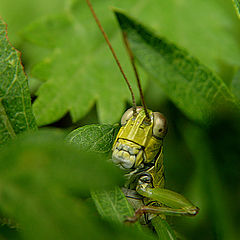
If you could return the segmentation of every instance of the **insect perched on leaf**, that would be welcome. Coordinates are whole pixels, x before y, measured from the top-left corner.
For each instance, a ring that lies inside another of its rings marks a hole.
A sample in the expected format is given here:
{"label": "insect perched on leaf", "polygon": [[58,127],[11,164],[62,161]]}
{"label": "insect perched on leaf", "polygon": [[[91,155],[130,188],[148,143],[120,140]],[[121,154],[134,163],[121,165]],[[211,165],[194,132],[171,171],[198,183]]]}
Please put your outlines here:
{"label": "insect perched on leaf", "polygon": [[101,25],[97,17],[89,0],[86,0],[95,19],[107,43],[126,82],[131,93],[133,106],[124,113],[121,120],[121,127],[114,142],[113,147],[112,159],[115,164],[128,171],[127,175],[127,181],[124,190],[126,196],[135,208],[135,213],[133,217],[128,217],[126,221],[130,222],[134,222],[144,215],[147,222],[159,214],[164,218],[165,215],[186,215],[193,216],[197,214],[199,209],[183,196],[170,190],[164,188],[163,146],[163,140],[167,132],[167,122],[164,116],[159,112],[153,112],[147,109],[144,99],[139,77],[132,52],[129,45],[126,33],[123,32],[123,39],[131,61],[137,81],[141,98],[142,106],[136,106],[136,101],[131,86],[111,45],[108,38]]}

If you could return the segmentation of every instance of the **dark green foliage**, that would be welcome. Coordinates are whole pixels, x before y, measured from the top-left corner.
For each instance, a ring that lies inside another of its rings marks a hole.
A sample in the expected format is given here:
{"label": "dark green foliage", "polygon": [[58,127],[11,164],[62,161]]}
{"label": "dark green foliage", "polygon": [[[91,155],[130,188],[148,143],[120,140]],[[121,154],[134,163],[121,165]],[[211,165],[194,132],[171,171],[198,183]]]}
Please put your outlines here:
{"label": "dark green foliage", "polygon": [[117,234],[117,239],[130,239],[138,234],[132,231],[122,227],[116,229],[110,225],[101,221],[100,218],[94,215],[91,205],[84,199],[89,193],[89,189],[106,189],[115,185],[121,184],[121,175],[118,169],[111,164],[107,162],[105,158],[93,154],[85,153],[74,146],[63,142],[63,134],[53,131],[41,131],[37,134],[23,136],[7,146],[0,154],[0,170],[1,174],[0,199],[0,211],[6,216],[13,218],[19,225],[23,239],[81,239],[85,238],[90,239],[111,239],[113,234]]}
{"label": "dark green foliage", "polygon": [[[210,217],[215,219],[217,231],[219,235],[219,239],[236,239],[235,231],[233,225],[232,220],[230,216],[229,211],[222,211],[222,209],[226,209],[226,195],[225,197],[219,174],[216,169],[218,168],[215,164],[210,147],[210,143],[206,135],[205,131],[194,126],[189,125],[185,127],[184,131],[182,133],[189,148],[196,162],[197,168],[198,170],[195,175],[195,182],[200,181],[200,191],[204,191],[205,196],[202,200],[205,207],[204,214],[206,214],[206,210],[208,210],[210,214]],[[204,174],[205,178],[201,179]]]}

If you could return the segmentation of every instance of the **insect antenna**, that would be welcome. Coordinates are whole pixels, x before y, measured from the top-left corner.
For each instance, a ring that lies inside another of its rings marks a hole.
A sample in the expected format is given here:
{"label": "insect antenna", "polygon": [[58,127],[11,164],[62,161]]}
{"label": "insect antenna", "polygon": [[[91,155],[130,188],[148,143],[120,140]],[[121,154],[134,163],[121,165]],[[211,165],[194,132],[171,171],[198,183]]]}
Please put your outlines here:
{"label": "insect antenna", "polygon": [[138,87],[140,94],[142,105],[144,108],[145,113],[147,121],[150,121],[150,117],[148,111],[147,112],[147,107],[145,102],[143,93],[141,85],[140,79],[135,63],[133,54],[130,48],[129,43],[128,41],[126,32],[123,32],[123,37],[124,43],[126,47],[128,54],[129,55],[132,66],[133,67],[137,82],[138,86]]}
{"label": "insect antenna", "polygon": [[124,72],[120,63],[112,46],[109,40],[107,35],[104,30],[96,14],[90,1],[91,0],[86,0],[87,3],[97,24],[105,39],[105,40],[107,43],[116,62],[119,68],[119,69],[123,76],[126,82],[131,94],[133,106],[133,115],[135,115],[137,114],[136,109],[136,102],[132,88]]}

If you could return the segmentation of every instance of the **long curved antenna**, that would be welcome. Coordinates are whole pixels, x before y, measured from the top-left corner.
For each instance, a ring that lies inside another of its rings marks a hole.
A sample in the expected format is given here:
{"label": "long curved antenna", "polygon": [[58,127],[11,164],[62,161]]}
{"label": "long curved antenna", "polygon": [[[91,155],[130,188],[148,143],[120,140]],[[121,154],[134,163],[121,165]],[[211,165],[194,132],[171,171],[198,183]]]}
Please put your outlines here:
{"label": "long curved antenna", "polygon": [[105,39],[109,47],[116,62],[127,84],[130,91],[132,97],[133,107],[133,115],[135,115],[137,114],[136,109],[136,102],[132,88],[124,72],[120,63],[112,46],[101,24],[93,8],[91,2],[90,4],[90,0],[86,0],[87,3],[97,24]]}
{"label": "long curved antenna", "polygon": [[133,54],[130,48],[129,43],[127,39],[127,36],[125,32],[121,32],[123,33],[123,39],[128,53],[130,58],[131,63],[133,67],[134,71],[137,81],[138,87],[140,94],[142,104],[144,108],[145,114],[147,119],[150,120],[150,118],[149,114],[147,110],[147,107],[145,102],[143,93],[140,81],[140,79],[135,63]]}

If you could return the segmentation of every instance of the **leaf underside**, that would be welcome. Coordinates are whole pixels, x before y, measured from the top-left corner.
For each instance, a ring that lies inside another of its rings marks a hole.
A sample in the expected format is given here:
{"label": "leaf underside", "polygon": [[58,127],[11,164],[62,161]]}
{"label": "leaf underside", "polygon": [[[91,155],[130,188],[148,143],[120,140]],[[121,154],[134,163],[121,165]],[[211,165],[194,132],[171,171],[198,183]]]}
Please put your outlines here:
{"label": "leaf underside", "polygon": [[147,72],[150,74],[169,97],[188,117],[199,122],[207,124],[212,120],[215,112],[221,109],[224,105],[229,106],[232,108],[239,107],[236,99],[227,87],[221,78],[215,74],[209,69],[186,51],[178,47],[164,38],[158,37],[143,26],[130,18],[121,12],[115,11],[116,15],[123,31],[126,32],[132,49],[137,59]]}

